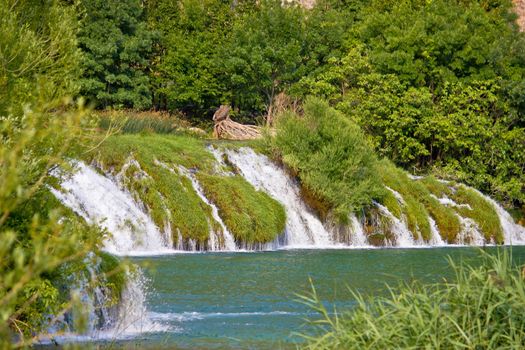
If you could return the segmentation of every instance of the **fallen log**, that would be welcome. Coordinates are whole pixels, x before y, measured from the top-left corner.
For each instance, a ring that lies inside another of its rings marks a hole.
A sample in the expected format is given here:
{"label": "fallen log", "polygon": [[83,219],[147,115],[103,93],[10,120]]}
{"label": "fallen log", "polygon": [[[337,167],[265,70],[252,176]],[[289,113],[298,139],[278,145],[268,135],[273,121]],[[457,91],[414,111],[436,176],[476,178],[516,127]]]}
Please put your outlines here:
{"label": "fallen log", "polygon": [[213,119],[215,123],[214,128],[214,137],[218,139],[241,140],[248,140],[261,138],[262,136],[261,128],[257,126],[241,124],[231,120],[229,113],[230,107],[226,105],[221,105],[214,115]]}

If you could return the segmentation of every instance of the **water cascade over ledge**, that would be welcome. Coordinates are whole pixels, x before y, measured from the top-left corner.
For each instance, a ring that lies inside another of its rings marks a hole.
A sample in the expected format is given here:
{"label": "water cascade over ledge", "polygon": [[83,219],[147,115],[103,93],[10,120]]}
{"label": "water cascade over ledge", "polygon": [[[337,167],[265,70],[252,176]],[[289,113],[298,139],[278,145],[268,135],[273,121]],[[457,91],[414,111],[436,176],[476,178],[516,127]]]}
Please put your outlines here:
{"label": "water cascade over ledge", "polygon": [[[91,224],[96,224],[107,230],[109,234],[103,241],[103,249],[109,253],[120,256],[133,255],[158,255],[172,252],[170,239],[157,228],[149,216],[141,209],[128,192],[120,188],[115,181],[98,173],[93,169],[81,162],[75,162],[76,170],[71,176],[62,179],[62,191],[51,189],[52,193],[64,204]],[[127,338],[141,333],[166,331],[166,327],[150,319],[146,307],[146,282],[139,268],[132,272],[126,272],[127,278],[116,312],[113,308],[108,309],[107,290],[99,286],[92,287],[90,281],[81,276],[71,290],[78,292],[89,315],[88,328],[84,334],[74,334],[55,338],[55,340],[110,339]],[[86,261],[86,265],[91,280],[99,279],[98,266]]]}
{"label": "water cascade over ledge", "polygon": [[[225,224],[216,205],[207,198],[195,175],[198,169],[187,169],[179,165],[171,166],[160,162],[155,164],[167,168],[178,176],[184,176],[190,180],[191,186],[188,190],[193,190],[201,201],[210,208],[210,224],[213,219],[218,225],[209,225],[209,237],[206,250],[216,251],[259,250],[310,248],[368,248],[378,244],[370,239],[370,235],[387,228],[389,233],[380,245],[391,247],[419,247],[442,246],[447,244],[441,234],[436,219],[428,214],[429,237],[424,241],[419,230],[414,234],[408,227],[407,219],[404,215],[397,218],[385,205],[375,203],[376,222],[370,222],[353,214],[349,215],[348,224],[344,227],[321,221],[302,199],[299,183],[282,168],[267,157],[245,147],[238,149],[224,149],[208,147],[216,160],[214,172],[220,176],[231,176],[236,172],[258,190],[264,191],[284,207],[286,214],[286,230],[272,242],[255,246],[236,241]],[[135,167],[140,169],[140,164],[131,158],[116,175],[103,175],[84,163],[78,162],[76,172],[62,181],[62,191],[51,190],[62,202],[91,223],[95,223],[108,230],[109,235],[104,242],[105,250],[115,255],[153,255],[173,253],[182,250],[194,250],[190,242],[184,246],[179,232],[176,248],[171,237],[170,212],[166,213],[166,222],[162,230],[153,221],[145,205],[137,201],[125,186],[122,177],[129,162],[136,162]],[[505,244],[525,244],[525,228],[515,223],[507,212],[492,199],[476,191],[485,200],[493,207],[500,221]],[[486,241],[478,224],[473,219],[456,212],[461,228],[454,245],[477,245],[494,244],[493,240]],[[431,194],[442,206],[467,210],[473,209],[467,204],[459,204],[445,196],[439,198]],[[406,203],[401,194],[387,187],[402,208]],[[419,177],[411,181],[420,181]]]}

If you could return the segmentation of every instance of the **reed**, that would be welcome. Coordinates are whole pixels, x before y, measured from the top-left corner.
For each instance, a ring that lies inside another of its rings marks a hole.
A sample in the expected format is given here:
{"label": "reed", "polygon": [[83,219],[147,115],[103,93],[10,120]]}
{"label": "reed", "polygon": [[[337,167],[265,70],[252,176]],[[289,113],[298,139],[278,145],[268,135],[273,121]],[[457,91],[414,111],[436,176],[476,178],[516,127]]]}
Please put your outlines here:
{"label": "reed", "polygon": [[430,285],[417,282],[403,284],[395,288],[388,287],[388,297],[367,297],[355,292],[356,305],[352,310],[332,315],[322,303],[314,287],[309,295],[302,296],[301,300],[309,305],[321,316],[311,321],[316,327],[317,333],[303,336],[306,340],[305,349],[447,349],[455,348],[476,349],[493,349],[498,348],[519,349],[525,347],[525,283],[521,268],[513,263],[510,252],[506,250],[493,255],[481,251],[483,262],[480,266],[470,266],[449,261],[455,274],[453,280]]}

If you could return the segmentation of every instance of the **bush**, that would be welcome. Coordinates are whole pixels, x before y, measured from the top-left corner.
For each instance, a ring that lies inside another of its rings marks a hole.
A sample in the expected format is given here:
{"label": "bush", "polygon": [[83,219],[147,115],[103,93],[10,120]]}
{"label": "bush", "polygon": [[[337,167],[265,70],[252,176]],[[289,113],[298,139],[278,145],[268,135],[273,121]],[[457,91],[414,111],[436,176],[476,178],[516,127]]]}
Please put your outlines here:
{"label": "bush", "polygon": [[476,349],[507,348],[517,349],[525,347],[525,285],[521,269],[513,265],[510,254],[505,251],[494,256],[484,253],[484,263],[477,267],[472,267],[450,263],[455,272],[455,280],[451,282],[445,281],[431,286],[416,282],[391,289],[388,297],[372,297],[368,300],[356,293],[357,306],[349,312],[332,317],[321,303],[314,289],[311,295],[303,297],[304,301],[309,304],[322,315],[321,320],[314,321],[320,326],[321,334],[317,336],[305,336],[308,342],[305,348],[310,349],[408,349],[430,348],[435,349],[463,348]]}
{"label": "bush", "polygon": [[348,213],[357,211],[370,204],[373,199],[380,197],[384,194],[377,172],[377,160],[372,150],[366,142],[364,135],[358,126],[342,116],[340,112],[328,106],[327,102],[314,98],[308,98],[304,105],[304,115],[300,116],[289,111],[277,119],[277,134],[271,142],[274,153],[281,157],[284,163],[297,173],[303,187],[318,198],[329,204],[338,220],[343,222],[348,218]]}

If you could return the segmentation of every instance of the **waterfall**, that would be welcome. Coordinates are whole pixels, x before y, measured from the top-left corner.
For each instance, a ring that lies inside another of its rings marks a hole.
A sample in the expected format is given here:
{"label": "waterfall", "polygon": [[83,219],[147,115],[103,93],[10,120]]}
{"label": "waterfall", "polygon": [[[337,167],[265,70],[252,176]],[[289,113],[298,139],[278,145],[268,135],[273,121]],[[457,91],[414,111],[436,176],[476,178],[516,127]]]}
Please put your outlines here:
{"label": "waterfall", "polygon": [[[103,240],[103,249],[109,253],[122,256],[131,255],[156,255],[172,252],[169,231],[162,234],[148,215],[143,212],[128,192],[123,190],[114,182],[108,178],[99,174],[95,170],[81,162],[75,162],[76,171],[72,174],[65,176],[55,173],[61,180],[61,190],[50,189],[53,194],[65,205],[82,217],[89,223],[98,225],[110,232]],[[166,330],[166,328],[148,319],[145,302],[145,280],[138,268],[133,273],[127,272],[127,284],[123,289],[117,317],[112,317],[108,312],[106,294],[100,287],[90,287],[90,283],[82,277],[73,289],[78,291],[86,311],[89,315],[87,335],[74,335],[73,338],[104,339],[114,339],[144,332],[157,332]],[[99,278],[98,267],[86,263],[87,269],[93,281]]]}
{"label": "waterfall", "polygon": [[[228,158],[239,170],[244,178],[257,189],[264,191],[283,205],[287,216],[286,227],[284,235],[284,245],[288,247],[298,248],[305,247],[322,247],[333,246],[331,235],[325,228],[319,219],[311,213],[301,198],[298,184],[290,178],[283,169],[273,163],[266,157],[256,153],[251,148],[241,148],[238,150],[226,150],[224,151]],[[216,152],[215,156],[220,159],[223,154]],[[281,245],[280,241],[275,244]]]}
{"label": "waterfall", "polygon": [[366,236],[362,224],[354,214],[353,213],[350,217],[350,222],[352,230],[353,235],[351,241],[352,246],[357,247],[370,247]]}
{"label": "waterfall", "polygon": [[474,220],[460,216],[460,215],[456,214],[460,222],[461,226],[461,230],[457,239],[459,244],[468,245],[482,246],[486,243],[491,243],[489,242],[485,242],[485,240],[479,229],[478,224]]}
{"label": "waterfall", "polygon": [[75,162],[76,170],[73,174],[62,179],[61,185],[62,191],[51,189],[52,193],[66,206],[70,208],[85,219],[89,223],[98,225],[108,230],[109,234],[104,240],[104,250],[115,255],[156,255],[170,252],[169,240],[160,231],[149,216],[141,210],[139,206],[128,192],[122,189],[114,182],[100,174],[90,167],[81,162]]}
{"label": "waterfall", "polygon": [[442,238],[439,231],[435,220],[430,216],[428,216],[428,219],[430,228],[431,236],[428,243],[432,246],[442,246],[446,245],[446,243]]}
{"label": "waterfall", "polygon": [[511,216],[504,208],[491,198],[485,195],[479,191],[471,188],[481,196],[493,206],[499,218],[501,227],[504,235],[504,244],[508,245],[517,244],[525,244],[525,227],[520,225],[516,224]]}
{"label": "waterfall", "polygon": [[206,197],[202,188],[194,175],[187,169],[179,165],[179,171],[182,175],[187,177],[191,182],[194,189],[203,202],[207,204],[211,208],[212,214],[213,219],[218,222],[221,227],[222,232],[220,232],[220,235],[210,226],[209,250],[223,250],[232,251],[236,250],[236,246],[235,241],[233,235],[229,231],[223,221],[220,217],[218,212],[218,208],[211,202]]}
{"label": "waterfall", "polygon": [[412,247],[416,245],[413,235],[408,228],[405,223],[400,220],[396,217],[384,206],[376,202],[376,205],[381,213],[390,221],[391,225],[390,227],[394,235],[395,241],[395,246],[400,247]]}

